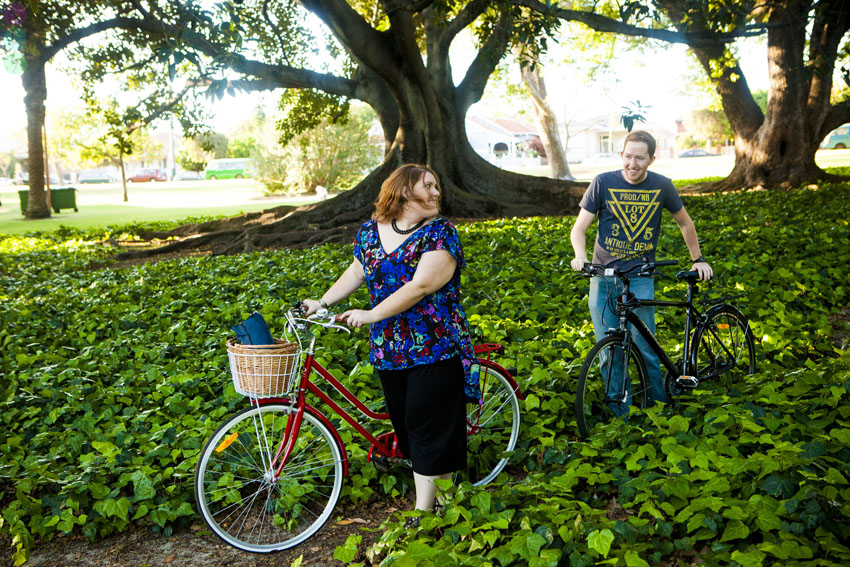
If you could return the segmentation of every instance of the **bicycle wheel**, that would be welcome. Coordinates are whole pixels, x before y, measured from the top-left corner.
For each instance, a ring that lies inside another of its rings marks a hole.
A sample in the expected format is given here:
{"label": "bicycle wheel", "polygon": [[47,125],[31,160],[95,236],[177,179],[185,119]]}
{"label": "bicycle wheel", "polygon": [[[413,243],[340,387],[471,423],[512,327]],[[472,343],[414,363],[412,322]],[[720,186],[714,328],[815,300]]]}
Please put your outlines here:
{"label": "bicycle wheel", "polygon": [[749,322],[735,307],[723,305],[711,310],[708,314],[706,322],[696,328],[692,341],[692,358],[697,377],[700,381],[718,379],[727,385],[740,382],[744,376],[754,374],[756,367],[755,345]]}
{"label": "bicycle wheel", "polygon": [[480,361],[480,381],[482,393],[483,405],[469,404],[467,416],[467,469],[465,473],[469,481],[478,487],[487,484],[497,477],[507,464],[509,458],[503,454],[515,449],[520,427],[520,416],[519,401],[512,385],[502,371],[487,365],[485,361]]}
{"label": "bicycle wheel", "polygon": [[249,408],[235,415],[217,429],[205,445],[197,465],[195,479],[195,498],[202,516],[211,529],[228,544],[246,551],[260,553],[283,550],[299,544],[317,532],[329,518],[339,497],[343,472],[341,451],[330,429],[317,418],[305,411],[296,443],[280,475],[276,478],[270,464],[277,452],[289,417],[295,410],[287,405],[272,404]]}
{"label": "bicycle wheel", "polygon": [[[609,423],[618,417],[628,417],[631,405],[641,408],[646,407],[649,396],[648,376],[643,359],[635,345],[630,343],[628,357],[625,356],[625,346],[618,337],[606,337],[595,344],[586,357],[579,376],[577,388],[576,403],[577,424],[582,438],[588,438],[597,425]],[[628,375],[624,392],[622,379],[626,371]]]}

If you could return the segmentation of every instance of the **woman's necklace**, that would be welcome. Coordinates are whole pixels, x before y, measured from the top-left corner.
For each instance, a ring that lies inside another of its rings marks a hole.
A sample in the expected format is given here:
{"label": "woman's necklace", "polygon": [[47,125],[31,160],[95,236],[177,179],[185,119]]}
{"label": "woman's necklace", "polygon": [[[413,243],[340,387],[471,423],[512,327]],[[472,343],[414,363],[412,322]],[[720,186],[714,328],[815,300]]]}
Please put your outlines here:
{"label": "woman's necklace", "polygon": [[391,222],[391,226],[394,231],[399,234],[404,235],[410,234],[419,228],[424,224],[426,219],[424,218],[417,223],[413,226],[408,229],[404,230],[400,229],[397,225],[394,218]]}

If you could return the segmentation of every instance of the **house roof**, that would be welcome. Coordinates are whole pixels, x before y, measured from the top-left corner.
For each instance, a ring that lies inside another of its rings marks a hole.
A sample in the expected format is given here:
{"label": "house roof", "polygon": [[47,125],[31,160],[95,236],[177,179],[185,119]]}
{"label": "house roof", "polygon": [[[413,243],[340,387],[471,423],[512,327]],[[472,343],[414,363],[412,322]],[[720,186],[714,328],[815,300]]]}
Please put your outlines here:
{"label": "house roof", "polygon": [[529,135],[537,135],[537,128],[532,124],[514,116],[494,116],[468,115],[466,120],[478,126],[483,129],[492,131],[500,134],[512,136]]}

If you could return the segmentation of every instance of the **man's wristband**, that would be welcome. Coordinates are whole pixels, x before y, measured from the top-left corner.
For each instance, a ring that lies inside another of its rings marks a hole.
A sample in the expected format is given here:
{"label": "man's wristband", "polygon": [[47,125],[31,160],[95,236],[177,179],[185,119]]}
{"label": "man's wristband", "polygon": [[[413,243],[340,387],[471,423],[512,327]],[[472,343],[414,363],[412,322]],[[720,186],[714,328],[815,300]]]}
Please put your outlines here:
{"label": "man's wristband", "polygon": [[701,255],[696,259],[691,261],[694,263],[708,263],[703,255]]}
{"label": "man's wristband", "polygon": [[327,309],[330,307],[324,299],[320,299],[319,302],[320,306],[325,309]]}

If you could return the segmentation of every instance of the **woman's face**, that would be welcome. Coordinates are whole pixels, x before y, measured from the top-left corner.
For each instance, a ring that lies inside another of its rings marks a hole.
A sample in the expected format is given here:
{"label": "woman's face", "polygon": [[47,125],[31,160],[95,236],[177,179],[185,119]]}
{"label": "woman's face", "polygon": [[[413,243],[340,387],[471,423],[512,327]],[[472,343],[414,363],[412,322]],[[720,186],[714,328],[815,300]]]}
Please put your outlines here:
{"label": "woman's face", "polygon": [[440,195],[434,175],[429,172],[426,172],[414,186],[408,197],[408,200],[405,206],[410,212],[419,213],[423,217],[435,216],[439,211],[440,199]]}

